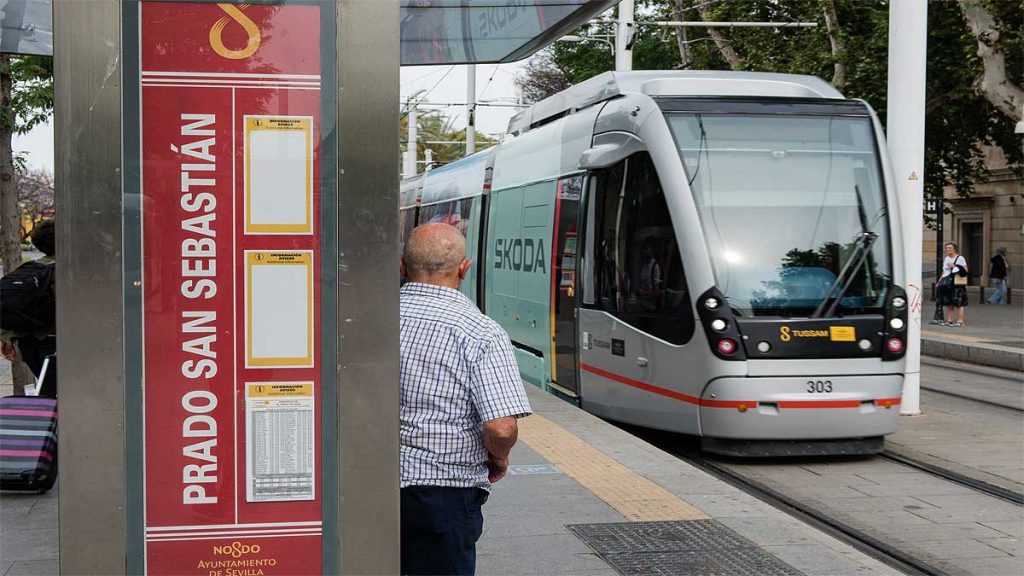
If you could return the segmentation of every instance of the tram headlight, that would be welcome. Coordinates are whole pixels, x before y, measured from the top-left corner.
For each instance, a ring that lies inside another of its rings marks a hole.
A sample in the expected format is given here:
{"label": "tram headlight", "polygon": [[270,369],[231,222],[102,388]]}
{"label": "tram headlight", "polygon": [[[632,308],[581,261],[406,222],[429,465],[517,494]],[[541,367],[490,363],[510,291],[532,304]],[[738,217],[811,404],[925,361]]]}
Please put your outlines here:
{"label": "tram headlight", "polygon": [[889,338],[886,342],[886,347],[889,352],[894,354],[898,354],[902,352],[904,348],[904,343],[902,339],[898,338]]}
{"label": "tram headlight", "polygon": [[763,353],[767,353],[771,351],[771,344],[766,341],[762,341],[757,344],[757,349]]}
{"label": "tram headlight", "polygon": [[712,329],[719,332],[724,331],[728,325],[726,321],[722,319],[714,319],[710,324]]}
{"label": "tram headlight", "polygon": [[867,339],[861,339],[858,343],[859,349],[866,351],[870,350],[872,347],[872,342]]}
{"label": "tram headlight", "polygon": [[901,309],[906,306],[906,299],[902,297],[898,296],[892,299],[892,305],[894,308]]}
{"label": "tram headlight", "polygon": [[714,297],[710,297],[704,300],[704,306],[708,309],[712,310],[717,309],[720,305],[720,301]]}
{"label": "tram headlight", "polygon": [[719,341],[717,345],[717,348],[720,353],[727,356],[735,353],[738,348],[738,344],[734,340],[726,338]]}
{"label": "tram headlight", "polygon": [[901,318],[895,317],[890,320],[890,327],[895,330],[902,330],[905,324]]}

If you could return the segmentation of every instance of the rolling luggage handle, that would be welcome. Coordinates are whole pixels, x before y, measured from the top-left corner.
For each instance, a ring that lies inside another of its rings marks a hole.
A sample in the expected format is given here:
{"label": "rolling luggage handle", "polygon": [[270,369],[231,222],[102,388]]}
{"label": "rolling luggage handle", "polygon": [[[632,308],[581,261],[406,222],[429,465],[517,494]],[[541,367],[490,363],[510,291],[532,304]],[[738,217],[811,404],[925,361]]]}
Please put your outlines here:
{"label": "rolling luggage handle", "polygon": [[42,389],[50,362],[53,357],[51,354],[45,358],[38,377],[33,384],[25,387],[25,396],[39,396],[39,394]]}

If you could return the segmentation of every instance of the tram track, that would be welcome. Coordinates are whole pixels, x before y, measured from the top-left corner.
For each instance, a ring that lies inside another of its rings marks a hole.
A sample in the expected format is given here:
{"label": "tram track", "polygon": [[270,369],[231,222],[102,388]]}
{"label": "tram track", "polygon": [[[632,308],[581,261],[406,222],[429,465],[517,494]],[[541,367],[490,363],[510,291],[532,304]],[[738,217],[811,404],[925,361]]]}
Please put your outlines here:
{"label": "tram track", "polygon": [[914,575],[944,576],[949,573],[924,560],[901,550],[872,535],[813,506],[789,496],[761,482],[731,469],[727,464],[697,453],[669,450],[675,456],[780,510],[826,533],[883,563],[905,574]]}
{"label": "tram track", "polygon": [[897,454],[888,450],[876,456],[926,473],[980,492],[989,496],[1003,500],[1024,507],[1024,494],[995,485],[973,477],[901,454]]}
{"label": "tram track", "polygon": [[[695,442],[680,441],[680,436],[626,427],[628,431],[642,437],[684,461],[784,512],[830,535],[879,561],[905,574],[945,576],[951,572],[934,564],[933,560],[889,543],[890,538],[899,535],[860,528],[829,508],[827,502],[805,500],[733,466],[733,460],[702,452]],[[889,462],[910,468],[920,473],[974,490],[992,498],[1018,506],[1024,505],[1024,494],[1005,488],[903,454],[887,451],[863,461]]]}
{"label": "tram track", "polygon": [[922,386],[921,390],[943,395],[959,399],[986,405],[1018,412],[1024,412],[1024,408],[1019,407],[1006,404],[976,397],[977,396],[969,396],[941,389]]}

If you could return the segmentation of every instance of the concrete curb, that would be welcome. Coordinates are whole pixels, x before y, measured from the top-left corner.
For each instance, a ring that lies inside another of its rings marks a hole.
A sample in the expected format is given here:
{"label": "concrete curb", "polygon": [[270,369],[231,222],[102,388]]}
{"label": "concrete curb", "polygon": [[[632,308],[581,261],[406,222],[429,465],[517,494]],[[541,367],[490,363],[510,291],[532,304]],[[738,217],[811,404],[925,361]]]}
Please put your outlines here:
{"label": "concrete curb", "polygon": [[968,343],[951,339],[924,337],[921,342],[921,354],[940,358],[1017,371],[1024,371],[1024,350],[992,344],[982,343]]}

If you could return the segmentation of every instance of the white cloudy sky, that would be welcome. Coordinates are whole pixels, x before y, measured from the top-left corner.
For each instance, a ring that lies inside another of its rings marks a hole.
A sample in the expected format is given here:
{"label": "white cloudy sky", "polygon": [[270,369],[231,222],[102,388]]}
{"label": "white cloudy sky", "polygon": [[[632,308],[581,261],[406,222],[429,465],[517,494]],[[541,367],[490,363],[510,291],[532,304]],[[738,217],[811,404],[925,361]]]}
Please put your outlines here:
{"label": "white cloudy sky", "polygon": [[[465,103],[468,95],[467,66],[426,66],[422,67],[402,67],[401,72],[401,97],[403,102],[421,89],[430,91],[421,98],[426,102],[450,104],[455,103],[463,105],[443,108],[433,107],[454,118],[456,127],[465,127]],[[490,100],[506,105],[515,103],[516,93],[513,83],[514,78],[524,65],[524,61],[510,64],[481,64],[476,66],[477,100],[483,103]],[[500,135],[504,133],[508,120],[515,112],[514,108],[482,105],[477,108],[477,130],[490,135]]]}
{"label": "white cloudy sky", "polygon": [[[460,105],[441,108],[433,107],[454,118],[456,128],[465,126],[465,104],[467,97],[467,66],[426,66],[422,67],[402,67],[401,72],[401,102],[421,89],[429,91],[423,99],[428,102]],[[502,65],[488,64],[477,65],[476,80],[478,99],[482,101],[494,100],[506,104],[514,103],[516,96],[513,79],[523,66],[522,62]],[[27,152],[26,162],[32,167],[43,168],[52,172],[54,166],[52,122],[38,127],[26,135],[15,136],[13,144],[15,152]],[[506,107],[479,106],[477,116],[477,130],[490,135],[502,135],[515,108]]]}

